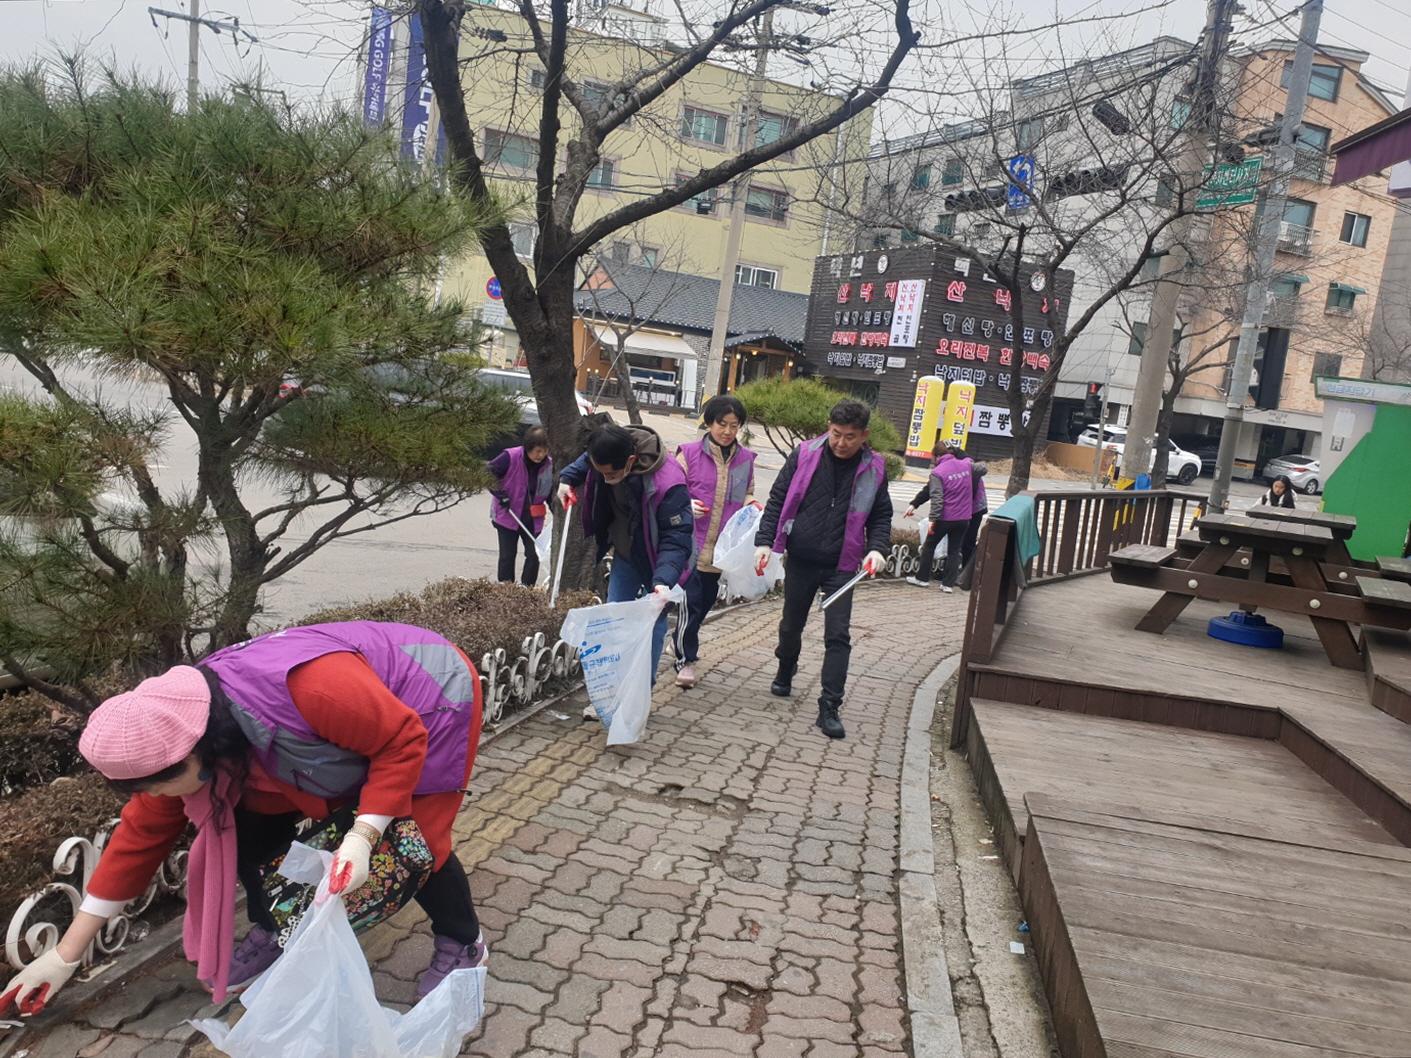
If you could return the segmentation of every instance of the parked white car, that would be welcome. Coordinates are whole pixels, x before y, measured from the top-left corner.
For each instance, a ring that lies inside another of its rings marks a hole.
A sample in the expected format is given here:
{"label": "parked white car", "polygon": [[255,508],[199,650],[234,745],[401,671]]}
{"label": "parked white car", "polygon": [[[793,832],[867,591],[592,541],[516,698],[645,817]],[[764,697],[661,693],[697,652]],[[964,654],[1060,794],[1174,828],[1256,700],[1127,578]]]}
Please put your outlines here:
{"label": "parked white car", "polygon": [[[1201,458],[1181,448],[1173,442],[1169,441],[1167,477],[1182,485],[1188,485],[1195,480],[1201,469]],[[1121,427],[1107,426],[1103,428],[1103,448],[1116,452],[1120,460],[1125,444],[1127,429]],[[1082,446],[1096,447],[1098,443],[1098,425],[1091,425],[1078,436],[1077,443]]]}
{"label": "parked white car", "polygon": [[[536,400],[533,395],[530,375],[526,372],[503,369],[484,368],[477,371],[477,377],[487,384],[510,394],[520,406],[524,421],[529,425],[539,425],[540,421]],[[575,395],[580,415],[587,416],[596,410],[590,400],[578,391]]]}
{"label": "parked white car", "polygon": [[1287,476],[1295,488],[1309,495],[1318,493],[1322,476],[1318,458],[1300,454],[1288,454],[1268,461],[1263,468],[1263,477],[1270,482],[1277,476]]}

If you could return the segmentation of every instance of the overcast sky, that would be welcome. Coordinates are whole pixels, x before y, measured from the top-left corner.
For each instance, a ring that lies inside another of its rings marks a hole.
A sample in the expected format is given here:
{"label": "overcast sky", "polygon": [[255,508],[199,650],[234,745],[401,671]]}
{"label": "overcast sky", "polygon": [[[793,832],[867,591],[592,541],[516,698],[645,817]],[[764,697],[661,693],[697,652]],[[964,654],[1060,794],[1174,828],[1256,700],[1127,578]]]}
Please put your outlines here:
{"label": "overcast sky", "polygon": [[[201,30],[200,80],[205,89],[252,77],[263,69],[265,82],[298,97],[328,95],[346,100],[357,97],[357,52],[368,5],[347,0],[200,0],[202,17],[238,22],[259,41]],[[185,84],[188,48],[186,23],[148,14],[149,6],[185,13],[187,0],[23,0],[0,0],[0,56],[13,63],[82,46],[91,53],[117,56],[122,63],[160,74],[179,87]],[[1021,42],[1025,72],[1037,73],[1059,56],[1080,54],[1086,40],[1083,18],[1101,14],[1125,14],[1149,5],[1138,0],[970,0],[969,4],[937,0],[912,0],[944,15],[947,30],[982,28],[994,20],[1034,26],[1054,22],[1055,1],[1069,25],[1058,35],[1046,32]],[[1411,68],[1411,4],[1406,0],[1326,0],[1321,41],[1372,53],[1364,71],[1399,103]],[[1204,22],[1204,0],[1171,0],[1159,10],[1132,16],[1102,30],[1108,39],[1131,46],[1163,33],[1194,40]],[[1291,0],[1246,0],[1235,29],[1245,39],[1295,36],[1298,19]],[[935,39],[935,28],[918,16],[917,23]]]}

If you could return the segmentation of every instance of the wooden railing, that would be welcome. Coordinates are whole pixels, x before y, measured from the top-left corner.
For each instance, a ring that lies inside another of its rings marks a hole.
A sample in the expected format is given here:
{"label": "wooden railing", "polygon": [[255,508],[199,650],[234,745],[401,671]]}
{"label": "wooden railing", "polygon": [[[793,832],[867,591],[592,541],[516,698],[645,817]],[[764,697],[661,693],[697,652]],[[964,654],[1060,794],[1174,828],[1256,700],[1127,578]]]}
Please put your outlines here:
{"label": "wooden railing", "polygon": [[1120,491],[1104,490],[1060,490],[1029,492],[1035,501],[1042,552],[1026,565],[1026,576],[1033,583],[1105,570],[1109,554],[1123,547],[1140,543],[1167,546],[1188,529],[1209,500],[1204,496],[1194,493],[1159,490]]}
{"label": "wooden railing", "polygon": [[951,741],[953,748],[964,743],[969,722],[968,667],[990,662],[998,646],[1010,608],[1027,586],[1105,570],[1112,552],[1131,544],[1171,545],[1202,511],[1208,499],[1195,493],[1179,493],[1162,490],[1119,491],[1105,490],[1065,490],[1027,492],[1034,499],[1040,550],[1026,562],[1019,558],[1019,528],[1010,519],[989,517],[982,527],[974,558]]}

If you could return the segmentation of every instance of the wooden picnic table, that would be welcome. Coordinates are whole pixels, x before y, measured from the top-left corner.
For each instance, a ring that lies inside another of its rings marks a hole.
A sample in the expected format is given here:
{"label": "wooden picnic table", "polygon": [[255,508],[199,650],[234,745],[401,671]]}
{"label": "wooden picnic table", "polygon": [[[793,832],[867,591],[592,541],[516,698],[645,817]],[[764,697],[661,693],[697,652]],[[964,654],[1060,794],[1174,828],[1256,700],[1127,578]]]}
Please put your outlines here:
{"label": "wooden picnic table", "polygon": [[1354,565],[1345,543],[1354,534],[1357,522],[1354,516],[1317,511],[1273,507],[1261,505],[1246,511],[1246,517],[1292,524],[1315,526],[1325,528],[1331,533],[1333,540],[1326,553],[1327,560],[1331,563],[1342,566]]}
{"label": "wooden picnic table", "polygon": [[[1196,597],[1230,603],[1247,612],[1268,608],[1308,616],[1332,665],[1359,670],[1364,667],[1351,624],[1411,629],[1411,586],[1381,578],[1353,577],[1358,594],[1347,594],[1349,584],[1339,583],[1335,591],[1325,577],[1323,564],[1337,540],[1333,528],[1278,518],[1210,514],[1198,519],[1195,527],[1205,548],[1185,565],[1176,563],[1176,549],[1145,546],[1121,549],[1110,556],[1112,578],[1117,582],[1159,589],[1164,593],[1136,625],[1139,630],[1162,633]],[[1278,555],[1292,584],[1269,581],[1269,562]],[[1236,555],[1245,550],[1249,553],[1232,562]]]}

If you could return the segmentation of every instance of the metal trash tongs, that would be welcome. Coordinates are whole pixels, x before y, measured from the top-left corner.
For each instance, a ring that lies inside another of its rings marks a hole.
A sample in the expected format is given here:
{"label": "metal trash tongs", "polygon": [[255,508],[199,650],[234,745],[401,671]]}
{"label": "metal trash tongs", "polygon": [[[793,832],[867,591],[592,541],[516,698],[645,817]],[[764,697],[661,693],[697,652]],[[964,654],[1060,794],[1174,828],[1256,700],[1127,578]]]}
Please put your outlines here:
{"label": "metal trash tongs", "polygon": [[820,601],[819,612],[823,612],[835,602],[854,588],[857,583],[866,577],[874,575],[865,566],[834,593]]}
{"label": "metal trash tongs", "polygon": [[[576,502],[576,497],[563,503],[564,512],[562,532],[560,534],[559,549],[549,602],[550,609],[556,604],[566,552],[567,536],[571,522],[571,510]],[[574,493],[570,492],[569,497],[575,497]]]}

